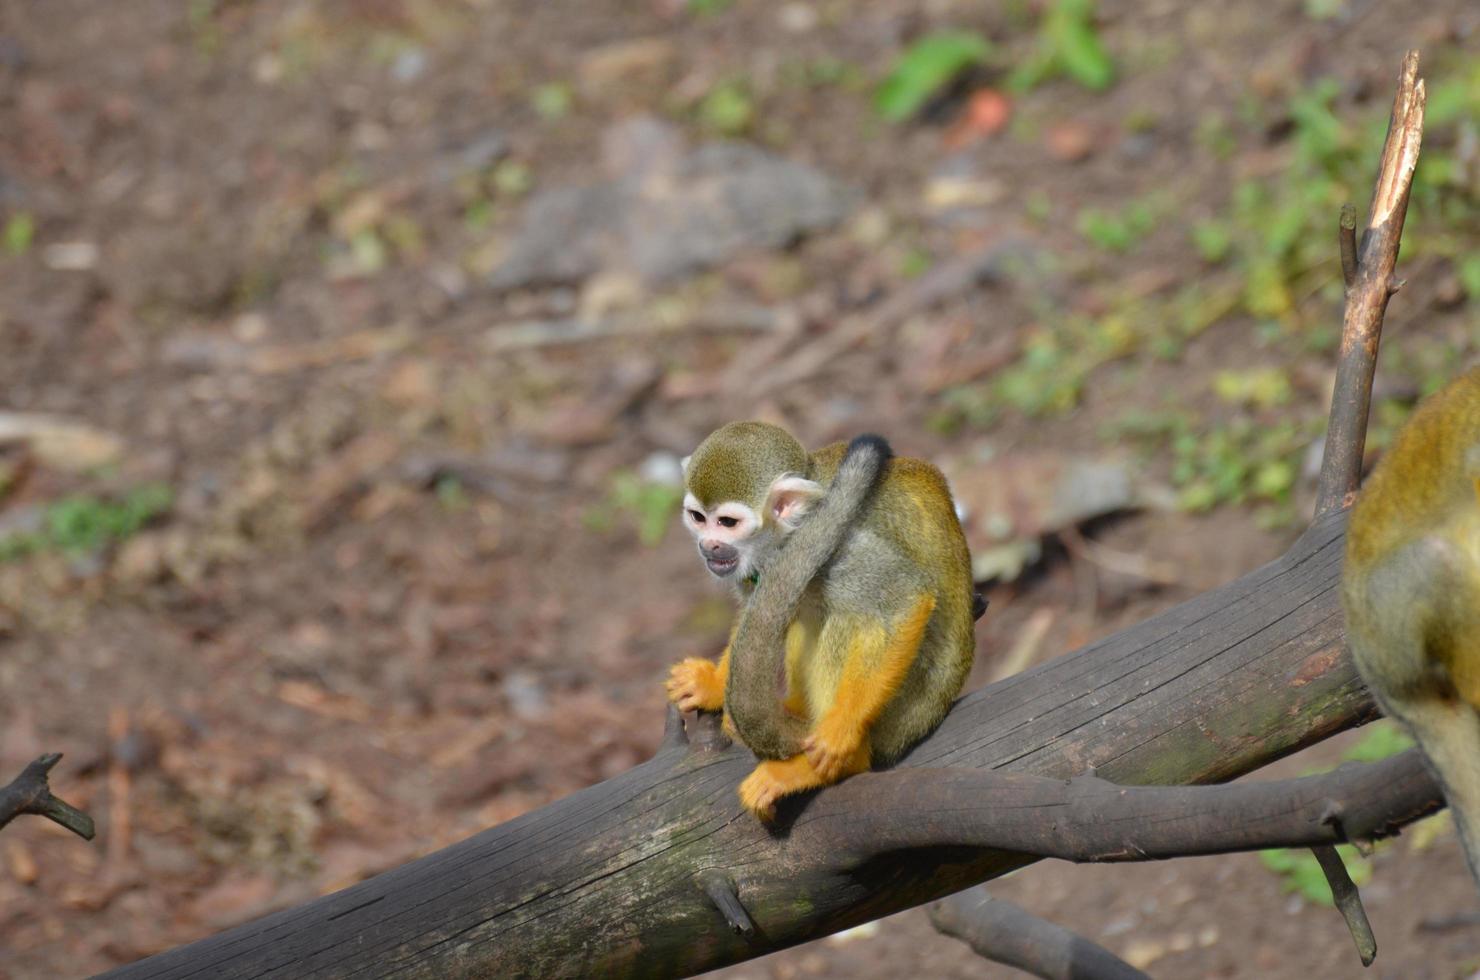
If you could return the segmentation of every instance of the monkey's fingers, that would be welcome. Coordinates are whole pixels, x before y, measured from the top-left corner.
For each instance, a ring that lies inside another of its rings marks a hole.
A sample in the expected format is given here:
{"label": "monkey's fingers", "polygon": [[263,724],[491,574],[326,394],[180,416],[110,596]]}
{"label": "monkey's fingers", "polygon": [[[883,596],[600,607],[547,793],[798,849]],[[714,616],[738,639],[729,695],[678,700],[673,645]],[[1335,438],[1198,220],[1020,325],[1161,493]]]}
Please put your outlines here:
{"label": "monkey's fingers", "polygon": [[682,710],[718,710],[722,707],[724,692],[723,685],[719,683],[718,674],[715,663],[699,658],[689,658],[674,666],[665,685],[668,698]]}

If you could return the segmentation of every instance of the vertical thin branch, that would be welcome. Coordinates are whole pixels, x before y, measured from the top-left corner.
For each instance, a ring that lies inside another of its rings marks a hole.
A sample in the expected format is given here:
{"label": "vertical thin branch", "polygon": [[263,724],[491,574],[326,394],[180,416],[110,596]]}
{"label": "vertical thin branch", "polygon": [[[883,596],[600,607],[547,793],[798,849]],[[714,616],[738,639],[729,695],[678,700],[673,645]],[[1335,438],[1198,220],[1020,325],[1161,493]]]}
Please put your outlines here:
{"label": "vertical thin branch", "polygon": [[1375,937],[1361,900],[1359,890],[1349,875],[1342,859],[1333,845],[1318,845],[1310,848],[1322,870],[1331,889],[1334,903],[1346,922],[1354,940],[1363,966],[1369,966],[1375,959],[1377,948]]}
{"label": "vertical thin branch", "polygon": [[[1400,284],[1393,278],[1412,180],[1420,148],[1426,100],[1425,82],[1417,77],[1419,54],[1411,50],[1404,60],[1367,223],[1355,260],[1355,275],[1349,275],[1340,355],[1317,494],[1316,517],[1349,504],[1359,484],[1372,382],[1384,313],[1390,297]],[[1346,235],[1343,231],[1343,271],[1348,274]]]}

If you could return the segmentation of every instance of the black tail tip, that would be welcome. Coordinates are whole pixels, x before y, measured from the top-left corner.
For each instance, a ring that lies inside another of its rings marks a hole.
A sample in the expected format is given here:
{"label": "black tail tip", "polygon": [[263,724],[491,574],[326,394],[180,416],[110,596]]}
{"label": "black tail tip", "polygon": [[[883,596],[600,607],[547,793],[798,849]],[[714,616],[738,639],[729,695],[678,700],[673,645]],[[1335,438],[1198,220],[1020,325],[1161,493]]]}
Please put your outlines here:
{"label": "black tail tip", "polygon": [[855,437],[848,445],[846,455],[865,452],[878,456],[881,460],[886,461],[893,457],[893,451],[887,440],[881,435],[869,433]]}

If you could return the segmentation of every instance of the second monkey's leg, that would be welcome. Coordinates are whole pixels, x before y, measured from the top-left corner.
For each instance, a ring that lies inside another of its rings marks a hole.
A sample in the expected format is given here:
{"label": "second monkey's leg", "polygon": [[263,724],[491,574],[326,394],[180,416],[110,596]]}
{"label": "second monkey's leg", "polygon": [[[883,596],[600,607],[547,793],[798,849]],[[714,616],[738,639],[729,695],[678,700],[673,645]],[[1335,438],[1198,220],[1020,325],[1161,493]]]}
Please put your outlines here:
{"label": "second monkey's leg", "polygon": [[880,642],[882,630],[852,629],[830,705],[819,719],[803,747],[811,766],[826,783],[833,782],[852,771],[847,768],[860,746],[868,746],[868,731],[904,681],[919,651],[929,619],[935,607],[934,596],[923,595],[890,626],[886,639]]}

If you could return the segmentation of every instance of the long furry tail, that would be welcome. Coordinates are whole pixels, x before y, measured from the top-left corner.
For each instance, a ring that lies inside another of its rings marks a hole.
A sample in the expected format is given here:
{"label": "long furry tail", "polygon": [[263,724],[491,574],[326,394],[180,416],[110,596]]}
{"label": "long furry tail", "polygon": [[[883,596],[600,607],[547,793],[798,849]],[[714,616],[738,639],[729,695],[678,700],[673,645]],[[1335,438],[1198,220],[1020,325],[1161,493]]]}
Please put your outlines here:
{"label": "long furry tail", "polygon": [[732,645],[725,704],[738,733],[749,748],[762,758],[784,759],[798,754],[808,731],[805,721],[785,712],[782,701],[785,664],[785,637],[807,586],[837,550],[879,482],[893,453],[888,443],[879,435],[862,435],[851,441],[827,492],[789,536],[775,561],[764,571],[747,605]]}

